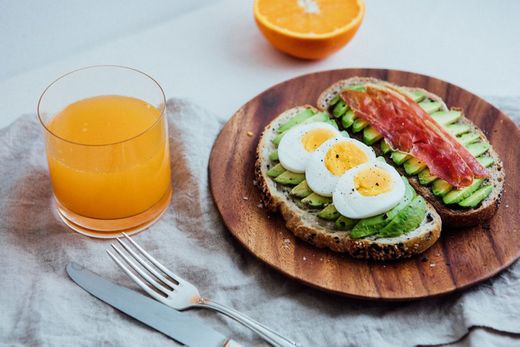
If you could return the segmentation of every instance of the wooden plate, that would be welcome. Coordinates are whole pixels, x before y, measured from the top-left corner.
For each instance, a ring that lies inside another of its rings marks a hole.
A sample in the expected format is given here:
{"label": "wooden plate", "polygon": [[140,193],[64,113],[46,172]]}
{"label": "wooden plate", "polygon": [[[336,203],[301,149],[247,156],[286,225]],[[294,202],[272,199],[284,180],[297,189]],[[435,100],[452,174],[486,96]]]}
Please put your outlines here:
{"label": "wooden plate", "polygon": [[[222,130],[213,147],[209,165],[211,190],[218,209],[227,227],[240,243],[257,257],[274,268],[295,279],[317,288],[339,294],[357,298],[381,300],[409,300],[441,295],[465,288],[491,277],[507,267],[520,257],[520,184],[517,174],[520,170],[520,131],[513,121],[486,101],[463,89],[444,81],[423,75],[402,71],[375,69],[343,69],[310,74],[286,81],[270,88],[254,98],[239,109]],[[425,88],[443,98],[449,107],[458,106],[464,108],[466,115],[484,131],[504,162],[507,177],[501,206],[493,219],[481,226],[464,229],[443,229],[441,239],[423,255],[408,260],[386,263],[380,263],[354,260],[345,255],[313,247],[296,238],[286,228],[280,215],[270,215],[259,206],[260,196],[258,189],[253,185],[255,152],[259,137],[265,125],[284,110],[302,104],[315,104],[319,94],[327,87],[338,80],[355,76],[371,76],[393,82],[399,85]]]}

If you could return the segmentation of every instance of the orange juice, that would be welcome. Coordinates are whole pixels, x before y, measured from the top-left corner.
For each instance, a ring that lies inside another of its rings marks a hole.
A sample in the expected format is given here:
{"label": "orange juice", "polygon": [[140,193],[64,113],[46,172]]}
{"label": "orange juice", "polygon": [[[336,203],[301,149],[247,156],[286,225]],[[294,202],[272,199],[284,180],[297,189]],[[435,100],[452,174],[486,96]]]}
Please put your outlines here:
{"label": "orange juice", "polygon": [[113,95],[107,95],[88,98],[72,103],[48,122],[47,127],[56,136],[47,136],[47,152],[50,174],[56,199],[66,209],[84,217],[110,220],[130,217],[142,213],[171,193],[169,151],[166,121],[159,109],[138,98]]}

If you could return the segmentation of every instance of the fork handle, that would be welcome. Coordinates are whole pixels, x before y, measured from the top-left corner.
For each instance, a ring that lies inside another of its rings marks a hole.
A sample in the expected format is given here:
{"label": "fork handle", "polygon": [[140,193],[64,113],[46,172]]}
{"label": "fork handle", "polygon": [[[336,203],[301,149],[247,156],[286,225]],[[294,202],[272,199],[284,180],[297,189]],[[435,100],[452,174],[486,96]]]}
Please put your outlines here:
{"label": "fork handle", "polygon": [[285,337],[279,333],[254,320],[234,309],[215,302],[208,299],[204,299],[195,306],[198,307],[211,309],[221,313],[231,318],[254,331],[266,341],[272,345],[278,347],[301,347],[299,344]]}

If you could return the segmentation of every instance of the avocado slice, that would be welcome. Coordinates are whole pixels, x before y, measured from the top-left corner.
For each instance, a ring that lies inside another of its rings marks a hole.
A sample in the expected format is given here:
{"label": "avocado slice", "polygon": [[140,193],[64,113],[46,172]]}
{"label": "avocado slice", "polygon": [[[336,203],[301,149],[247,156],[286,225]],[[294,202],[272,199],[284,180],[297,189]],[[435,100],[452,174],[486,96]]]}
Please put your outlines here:
{"label": "avocado slice", "polygon": [[453,204],[458,203],[470,196],[474,192],[482,185],[483,179],[474,179],[473,183],[466,187],[459,189],[453,189],[443,197],[443,202],[446,204]]}
{"label": "avocado slice", "polygon": [[442,197],[452,190],[453,186],[446,181],[442,179],[438,179],[433,182],[432,189],[432,191],[435,196]]}
{"label": "avocado slice", "polygon": [[342,117],[341,120],[342,125],[344,129],[348,129],[354,122],[356,118],[356,117],[354,113],[350,108]]}
{"label": "avocado slice", "polygon": [[341,130],[340,133],[343,137],[348,138],[350,138],[350,136],[348,132],[344,130]]}
{"label": "avocado slice", "polygon": [[320,211],[317,216],[320,218],[327,220],[335,220],[339,218],[340,217],[340,213],[338,212],[333,204],[330,204]]}
{"label": "avocado slice", "polygon": [[348,86],[342,89],[343,90],[350,90],[363,91],[365,90],[365,86],[363,85],[351,85],[349,86]]}
{"label": "avocado slice", "polygon": [[352,229],[357,222],[357,220],[354,220],[341,215],[340,216],[335,222],[335,229],[340,230],[348,230]]}
{"label": "avocado slice", "polygon": [[426,212],[426,202],[422,196],[416,196],[411,202],[410,204],[403,209],[383,228],[377,233],[377,237],[395,237],[406,233],[416,229],[423,222]]}
{"label": "avocado slice", "polygon": [[411,91],[407,90],[405,90],[401,91],[413,100],[413,101],[418,103],[425,99],[426,95],[423,92],[414,90]]}
{"label": "avocado slice", "polygon": [[489,156],[480,156],[482,157],[478,157],[477,160],[482,165],[487,168],[493,165],[495,161],[494,158],[493,158]]}
{"label": "avocado slice", "polygon": [[344,130],[341,130],[339,133],[342,135],[340,136],[346,137],[348,139],[350,137],[350,133],[349,135],[348,131]]}
{"label": "avocado slice", "polygon": [[466,147],[471,154],[475,157],[477,157],[487,152],[490,147],[489,143],[479,142],[468,145],[467,147]]}
{"label": "avocado slice", "polygon": [[465,146],[472,143],[476,142],[480,139],[480,135],[478,133],[474,132],[470,132],[465,134],[457,138],[459,142]]}
{"label": "avocado slice", "polygon": [[356,118],[352,126],[352,130],[354,133],[358,133],[359,132],[369,125],[370,124],[366,121],[362,119],[358,118]]}
{"label": "avocado slice", "polygon": [[[328,122],[331,120],[326,112],[319,112],[306,119],[298,124],[306,124],[318,122]],[[278,134],[273,138],[272,143],[278,146],[282,138],[289,129],[288,129],[283,132]],[[337,128],[337,124],[334,124],[336,128]],[[293,126],[296,125],[295,123]]]}
{"label": "avocado slice", "polygon": [[273,150],[269,155],[269,159],[272,161],[278,161],[279,159],[278,152],[277,150]]}
{"label": "avocado slice", "polygon": [[404,162],[403,166],[405,171],[408,175],[414,175],[420,172],[426,168],[426,164],[418,159],[416,158],[412,158]]}
{"label": "avocado slice", "polygon": [[432,118],[438,123],[444,126],[449,125],[454,123],[461,118],[462,114],[462,112],[460,111],[453,110],[449,111],[438,111],[431,114]]}
{"label": "avocado slice", "polygon": [[296,125],[299,124],[313,116],[315,113],[312,109],[308,108],[304,110],[303,110],[293,117],[284,123],[280,125],[277,131],[279,134],[284,132]]}
{"label": "avocado slice", "polygon": [[283,132],[283,133],[278,134],[272,139],[272,143],[277,146],[278,146],[282,138],[285,134],[287,132]]}
{"label": "avocado slice", "polygon": [[271,141],[274,145],[278,146],[280,143],[281,140],[282,142],[282,137],[284,136],[287,131],[285,132],[284,132],[275,136]]}
{"label": "avocado slice", "polygon": [[337,102],[338,103],[334,106],[332,114],[337,118],[338,118],[345,114],[349,108],[343,100],[341,100]]}
{"label": "avocado slice", "polygon": [[289,171],[285,171],[274,179],[274,181],[283,185],[297,185],[302,182],[305,178],[305,177],[304,173],[294,173]]}
{"label": "avocado slice", "polygon": [[290,195],[292,195],[299,198],[304,198],[311,194],[312,192],[305,180],[296,185],[290,192]]}
{"label": "avocado slice", "polygon": [[380,231],[388,222],[388,219],[385,213],[376,216],[360,220],[353,228],[350,236],[354,239],[357,239],[373,235]]}
{"label": "avocado slice", "polygon": [[391,154],[391,158],[394,162],[395,164],[400,165],[401,165],[407,160],[412,157],[408,154],[400,151],[396,151]]}
{"label": "avocado slice", "polygon": [[308,118],[302,122],[302,124],[306,124],[318,122],[326,122],[330,120],[328,113],[324,112],[319,112]]}
{"label": "avocado slice", "polygon": [[277,164],[271,168],[270,169],[267,173],[268,176],[271,177],[276,177],[286,171],[286,169],[279,163]]}
{"label": "avocado slice", "polygon": [[316,193],[313,193],[302,199],[302,203],[306,204],[312,207],[322,207],[331,203],[332,199],[329,197],[325,197],[320,195]]}
{"label": "avocado slice", "polygon": [[437,111],[441,109],[442,108],[442,104],[439,102],[435,101],[425,100],[426,101],[419,102],[418,105],[422,108],[428,113],[432,113]]}
{"label": "avocado slice", "polygon": [[471,130],[470,126],[466,124],[453,124],[446,127],[446,130],[454,136],[458,136],[468,132]]}
{"label": "avocado slice", "polygon": [[483,200],[487,198],[493,189],[494,188],[490,185],[485,185],[468,197],[460,202],[459,201],[459,206],[469,208],[473,208],[480,204]]}
{"label": "avocado slice", "polygon": [[381,141],[381,151],[384,153],[382,154],[386,154],[388,153],[392,150],[390,146],[386,140],[382,140],[384,141]]}
{"label": "avocado slice", "polygon": [[374,127],[370,126],[363,129],[363,142],[368,145],[371,145],[375,143],[380,140],[382,136]]}
{"label": "avocado slice", "polygon": [[392,220],[399,212],[407,206],[408,206],[411,201],[415,198],[416,194],[415,190],[413,189],[406,178],[402,177],[401,178],[405,184],[405,194],[403,198],[399,203],[399,204],[388,211],[386,213],[388,220]]}
{"label": "avocado slice", "polygon": [[437,179],[437,176],[435,176],[431,174],[429,169],[427,167],[418,174],[419,181],[421,185],[428,185]]}
{"label": "avocado slice", "polygon": [[336,121],[334,119],[330,119],[327,121],[325,122],[328,123],[334,127],[335,128],[339,130],[339,128]]}
{"label": "avocado slice", "polygon": [[337,95],[333,98],[331,100],[329,103],[329,107],[333,106],[340,100],[340,96],[339,94]]}

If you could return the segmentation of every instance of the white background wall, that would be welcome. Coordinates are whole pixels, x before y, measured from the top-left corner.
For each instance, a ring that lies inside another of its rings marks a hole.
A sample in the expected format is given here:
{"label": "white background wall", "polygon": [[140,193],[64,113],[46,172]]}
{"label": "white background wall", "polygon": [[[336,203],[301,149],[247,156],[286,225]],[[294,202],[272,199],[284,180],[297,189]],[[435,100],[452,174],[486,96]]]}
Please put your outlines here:
{"label": "white background wall", "polygon": [[38,97],[48,83],[63,73],[82,66],[105,63],[128,65],[149,73],[160,81],[169,96],[191,97],[228,116],[249,99],[271,85],[300,74],[325,69],[348,67],[381,67],[408,70],[429,74],[453,82],[481,95],[520,95],[520,1],[458,0],[368,0],[366,17],[357,35],[346,48],[328,59],[317,62],[304,62],[283,55],[271,48],[259,33],[252,18],[252,1],[244,0],[137,1],[133,0],[86,1],[74,0],[38,1],[34,0],[0,0],[0,127],[8,124],[22,113],[34,113]]}
{"label": "white background wall", "polygon": [[1,58],[0,79],[8,78],[25,71],[36,68],[85,50],[104,44],[120,37],[131,35],[147,28],[172,19],[180,15],[214,2],[216,0],[172,0],[168,1],[102,0],[0,0],[0,36]]}

